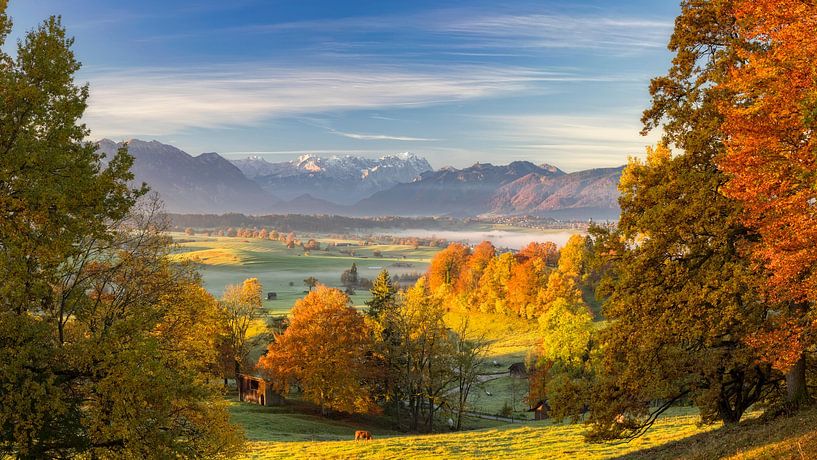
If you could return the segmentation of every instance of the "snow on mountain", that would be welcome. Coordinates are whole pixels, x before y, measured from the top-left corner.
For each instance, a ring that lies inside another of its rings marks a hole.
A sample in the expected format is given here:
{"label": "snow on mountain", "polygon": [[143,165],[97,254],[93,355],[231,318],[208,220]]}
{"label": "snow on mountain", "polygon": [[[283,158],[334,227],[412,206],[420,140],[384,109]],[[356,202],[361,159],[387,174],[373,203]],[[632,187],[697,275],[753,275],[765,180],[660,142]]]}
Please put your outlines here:
{"label": "snow on mountain", "polygon": [[260,157],[254,156],[239,160],[232,161],[247,177],[255,181],[268,192],[284,199],[291,199],[306,194],[322,199],[341,204],[351,204],[361,199],[400,183],[410,182],[425,172],[432,170],[430,164],[423,158],[410,153],[402,153],[393,155],[386,155],[375,159],[351,155],[333,156],[325,157],[312,154],[304,154],[291,161],[285,162],[269,162]]}

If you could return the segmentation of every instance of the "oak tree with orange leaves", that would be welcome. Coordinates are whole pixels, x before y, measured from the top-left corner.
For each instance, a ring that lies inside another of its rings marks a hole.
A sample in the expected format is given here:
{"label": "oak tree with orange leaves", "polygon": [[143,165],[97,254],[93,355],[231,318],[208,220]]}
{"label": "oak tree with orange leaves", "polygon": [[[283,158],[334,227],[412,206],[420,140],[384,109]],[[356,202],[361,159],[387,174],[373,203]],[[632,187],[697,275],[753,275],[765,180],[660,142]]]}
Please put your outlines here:
{"label": "oak tree with orange leaves", "polygon": [[289,326],[285,332],[269,345],[266,355],[261,357],[258,364],[271,378],[279,390],[286,391],[296,381],[303,390],[306,399],[316,404],[325,416],[330,410],[351,413],[367,413],[376,409],[368,384],[371,367],[370,363],[373,346],[371,329],[362,314],[350,306],[349,297],[340,290],[321,285],[297,302],[291,311]]}
{"label": "oak tree with orange leaves", "polygon": [[457,282],[470,254],[470,249],[459,243],[452,243],[446,248],[435,255],[430,264],[428,271],[428,283],[430,288],[434,290],[443,285],[453,286]]}
{"label": "oak tree with orange leaves", "polygon": [[723,106],[727,152],[719,164],[730,177],[724,192],[744,204],[742,216],[747,225],[757,230],[760,237],[751,247],[752,255],[770,273],[764,287],[772,299],[784,302],[774,325],[751,340],[774,364],[787,372],[788,403],[795,406],[809,400],[806,382],[806,349],[811,345],[808,332],[813,332],[810,316],[817,297],[817,158],[817,42],[817,4],[807,0],[735,0],[734,5],[738,37],[757,46],[738,50],[741,60],[730,67],[729,78],[721,86],[735,94],[734,101]]}

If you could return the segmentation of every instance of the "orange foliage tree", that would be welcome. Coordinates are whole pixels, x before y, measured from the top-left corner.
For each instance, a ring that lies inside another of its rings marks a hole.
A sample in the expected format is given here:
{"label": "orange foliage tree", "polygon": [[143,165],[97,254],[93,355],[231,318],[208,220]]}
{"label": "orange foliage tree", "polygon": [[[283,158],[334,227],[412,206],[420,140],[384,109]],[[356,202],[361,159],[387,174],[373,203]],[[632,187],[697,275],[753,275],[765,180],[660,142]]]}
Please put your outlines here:
{"label": "orange foliage tree", "polygon": [[488,241],[484,241],[474,247],[469,258],[460,273],[460,277],[457,284],[457,290],[460,292],[472,292],[478,288],[480,279],[490,261],[496,256],[496,250],[492,243]]}
{"label": "orange foliage tree", "polygon": [[364,413],[376,409],[367,382],[371,380],[371,355],[373,347],[371,329],[362,315],[349,305],[349,297],[339,290],[320,285],[315,290],[296,302],[291,312],[289,327],[269,347],[266,355],[260,358],[259,365],[272,379],[279,390],[287,391],[292,383],[297,382],[303,390],[305,398],[319,406],[324,415],[330,410],[351,413]]}
{"label": "orange foliage tree", "polygon": [[443,285],[453,285],[458,279],[462,270],[466,263],[470,254],[470,249],[459,243],[452,243],[445,249],[436,254],[430,264],[428,271],[428,283],[430,288],[434,290]]}
{"label": "orange foliage tree", "polygon": [[778,357],[797,355],[798,359],[772,359],[790,373],[787,377],[790,402],[808,399],[805,383],[805,350],[809,311],[817,298],[817,161],[817,40],[817,6],[811,0],[737,0],[733,6],[741,39],[756,45],[740,51],[741,62],[732,66],[729,79],[722,86],[735,94],[734,102],[723,107],[727,152],[718,165],[730,176],[725,191],[727,195],[742,202],[744,221],[761,235],[751,249],[753,254],[768,270],[767,292],[773,300],[787,303],[786,320],[777,321],[778,327],[765,333],[754,341],[766,355],[770,344],[778,344]]}

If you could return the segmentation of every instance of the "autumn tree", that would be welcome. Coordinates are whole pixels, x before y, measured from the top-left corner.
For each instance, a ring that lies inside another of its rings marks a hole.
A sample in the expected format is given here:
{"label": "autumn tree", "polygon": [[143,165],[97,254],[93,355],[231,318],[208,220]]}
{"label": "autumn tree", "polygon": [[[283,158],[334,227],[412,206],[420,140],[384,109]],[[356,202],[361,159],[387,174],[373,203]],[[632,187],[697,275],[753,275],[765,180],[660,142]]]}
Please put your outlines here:
{"label": "autumn tree", "polygon": [[[665,144],[649,150],[646,161],[631,160],[620,181],[622,215],[618,227],[597,249],[612,265],[603,286],[609,297],[602,312],[610,325],[598,335],[604,354],[591,414],[596,434],[605,437],[638,436],[654,422],[656,416],[680,398],[689,398],[700,408],[703,422],[719,421],[736,424],[751,405],[768,397],[781,377],[744,341],[761,328],[775,306],[767,303],[757,288],[763,274],[756,271],[742,250],[755,238],[741,220],[739,203],[721,194],[726,178],[718,169],[715,161],[724,153],[721,106],[733,96],[718,85],[728,78],[728,68],[739,62],[738,51],[750,45],[738,36],[731,1],[684,0],[669,47],[675,54],[668,75],[653,79],[650,88],[653,103],[644,115],[645,130],[663,127]],[[659,399],[666,403],[652,408],[644,402]],[[669,145],[678,150],[672,156]]]}
{"label": "autumn tree", "polygon": [[549,274],[545,288],[539,291],[537,302],[533,307],[535,311],[529,317],[537,317],[547,311],[548,305],[560,299],[565,301],[569,304],[584,304],[581,288],[582,278],[586,273],[585,259],[589,257],[586,238],[579,235],[572,235],[561,250],[556,269]]}
{"label": "autumn tree", "polygon": [[389,398],[393,403],[398,426],[402,422],[401,401],[407,404],[408,428],[413,431],[423,430],[432,431],[436,413],[448,402],[448,392],[456,379],[454,361],[454,343],[444,320],[443,298],[430,290],[425,278],[420,278],[415,285],[399,295],[395,307],[383,311],[378,320],[380,354],[384,357],[388,382]]}
{"label": "autumn tree", "polygon": [[238,376],[246,363],[247,357],[254,342],[250,334],[250,329],[255,321],[259,318],[262,311],[262,287],[257,278],[248,278],[240,285],[231,285],[227,286],[220,302],[227,325],[227,342],[233,365],[233,373],[237,382]]}
{"label": "autumn tree", "polygon": [[511,278],[514,268],[517,263],[514,254],[510,253],[504,253],[492,259],[486,267],[480,280],[479,287],[477,293],[479,300],[479,309],[486,313],[494,313],[505,314],[509,313],[508,306],[508,282]]}
{"label": "autumn tree", "polygon": [[752,341],[782,370],[787,372],[788,403],[796,406],[810,399],[806,384],[806,348],[813,345],[812,313],[817,297],[817,173],[817,137],[814,133],[817,126],[817,42],[813,39],[817,25],[817,10],[813,2],[801,0],[750,1],[736,0],[734,6],[739,38],[756,46],[739,49],[740,60],[730,67],[729,78],[721,83],[722,90],[734,92],[735,97],[722,103],[725,114],[723,126],[728,149],[719,163],[730,179],[724,188],[727,195],[743,203],[741,216],[746,224],[757,231],[761,237],[749,247],[753,256],[769,273],[763,289],[774,300],[781,302],[775,323]]}
{"label": "autumn tree", "polygon": [[365,413],[374,410],[373,398],[366,384],[371,371],[369,360],[373,348],[371,331],[363,316],[349,305],[349,297],[339,290],[319,285],[314,291],[296,302],[291,312],[289,324],[285,332],[269,345],[267,354],[259,360],[259,365],[274,381],[279,389],[286,391],[294,381],[302,388],[306,399],[318,405],[323,414],[333,411],[352,413]]}
{"label": "autumn tree", "polygon": [[517,260],[520,262],[530,259],[539,259],[543,261],[545,265],[553,267],[557,264],[559,257],[559,252],[555,243],[551,242],[531,242],[517,253]]}
{"label": "autumn tree", "polygon": [[488,241],[483,241],[472,249],[471,253],[461,271],[456,287],[457,291],[464,294],[468,297],[468,302],[471,303],[476,300],[472,296],[478,288],[480,280],[485,269],[490,262],[496,255],[496,250],[492,243]]}
{"label": "autumn tree", "polygon": [[469,248],[459,243],[452,243],[447,248],[437,253],[432,259],[428,271],[428,285],[430,289],[435,290],[442,285],[446,285],[453,286],[460,277],[460,273],[463,269],[470,253]]}
{"label": "autumn tree", "polygon": [[[110,158],[103,158],[94,144],[85,141],[91,134],[79,121],[86,107],[90,88],[74,84],[74,75],[80,66],[71,50],[72,42],[58,18],[52,17],[23,35],[12,54],[6,54],[5,40],[13,25],[6,13],[7,1],[0,1],[0,186],[0,335],[0,456],[27,458],[191,456],[208,457],[235,454],[241,439],[230,425],[218,390],[205,383],[210,352],[190,349],[208,344],[204,337],[209,327],[187,313],[187,306],[199,307],[203,299],[185,296],[188,289],[199,282],[189,270],[168,261],[171,245],[164,231],[168,228],[153,200],[138,201],[145,189],[130,190],[132,158],[124,147]],[[189,339],[166,325],[178,321],[186,323],[196,335]]]}
{"label": "autumn tree", "polygon": [[537,302],[540,292],[548,278],[548,270],[545,258],[535,257],[525,258],[522,262],[513,265],[506,287],[508,294],[507,300],[509,313],[525,318],[533,318],[541,312]]}

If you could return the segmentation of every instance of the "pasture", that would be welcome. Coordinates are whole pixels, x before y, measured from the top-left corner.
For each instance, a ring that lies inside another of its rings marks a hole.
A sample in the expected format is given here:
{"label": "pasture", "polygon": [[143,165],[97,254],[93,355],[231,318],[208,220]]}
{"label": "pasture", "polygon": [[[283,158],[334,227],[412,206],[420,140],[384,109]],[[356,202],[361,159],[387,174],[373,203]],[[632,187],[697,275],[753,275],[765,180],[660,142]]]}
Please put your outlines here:
{"label": "pasture", "polygon": [[[176,233],[173,237],[179,241],[175,257],[195,262],[207,289],[216,296],[220,296],[226,285],[240,283],[245,279],[255,277],[262,283],[264,291],[264,307],[269,315],[285,315],[296,300],[304,296],[307,288],[302,280],[313,275],[324,285],[341,288],[340,275],[354,263],[358,266],[359,277],[374,279],[382,269],[387,269],[393,275],[425,271],[431,258],[440,248],[418,247],[403,245],[364,245],[358,241],[315,237],[321,244],[321,250],[306,251],[300,247],[288,248],[283,242],[252,238],[193,236]],[[359,289],[351,297],[354,305],[361,306],[370,297],[367,289]],[[266,300],[266,292],[276,292],[277,300]],[[329,246],[335,242],[346,246]]]}
{"label": "pasture", "polygon": [[[527,458],[602,459],[613,458],[640,450],[655,447],[714,429],[714,427],[697,427],[697,418],[691,409],[660,419],[648,434],[629,443],[612,443],[590,444],[584,442],[585,427],[580,424],[564,424],[549,422],[530,422],[497,426],[462,432],[425,435],[397,435],[386,430],[370,429],[375,437],[372,441],[356,442],[352,440],[355,430],[372,428],[364,424],[351,424],[341,427],[335,426],[322,430],[333,434],[325,435],[269,433],[258,430],[259,425],[251,425],[247,431],[249,447],[246,459],[306,458],[366,458],[389,459],[405,458],[428,459],[451,458],[473,458],[512,459]],[[277,427],[281,423],[293,430],[300,426],[307,430],[311,429],[299,420],[291,421],[274,421]],[[324,422],[330,426],[334,422]]]}

